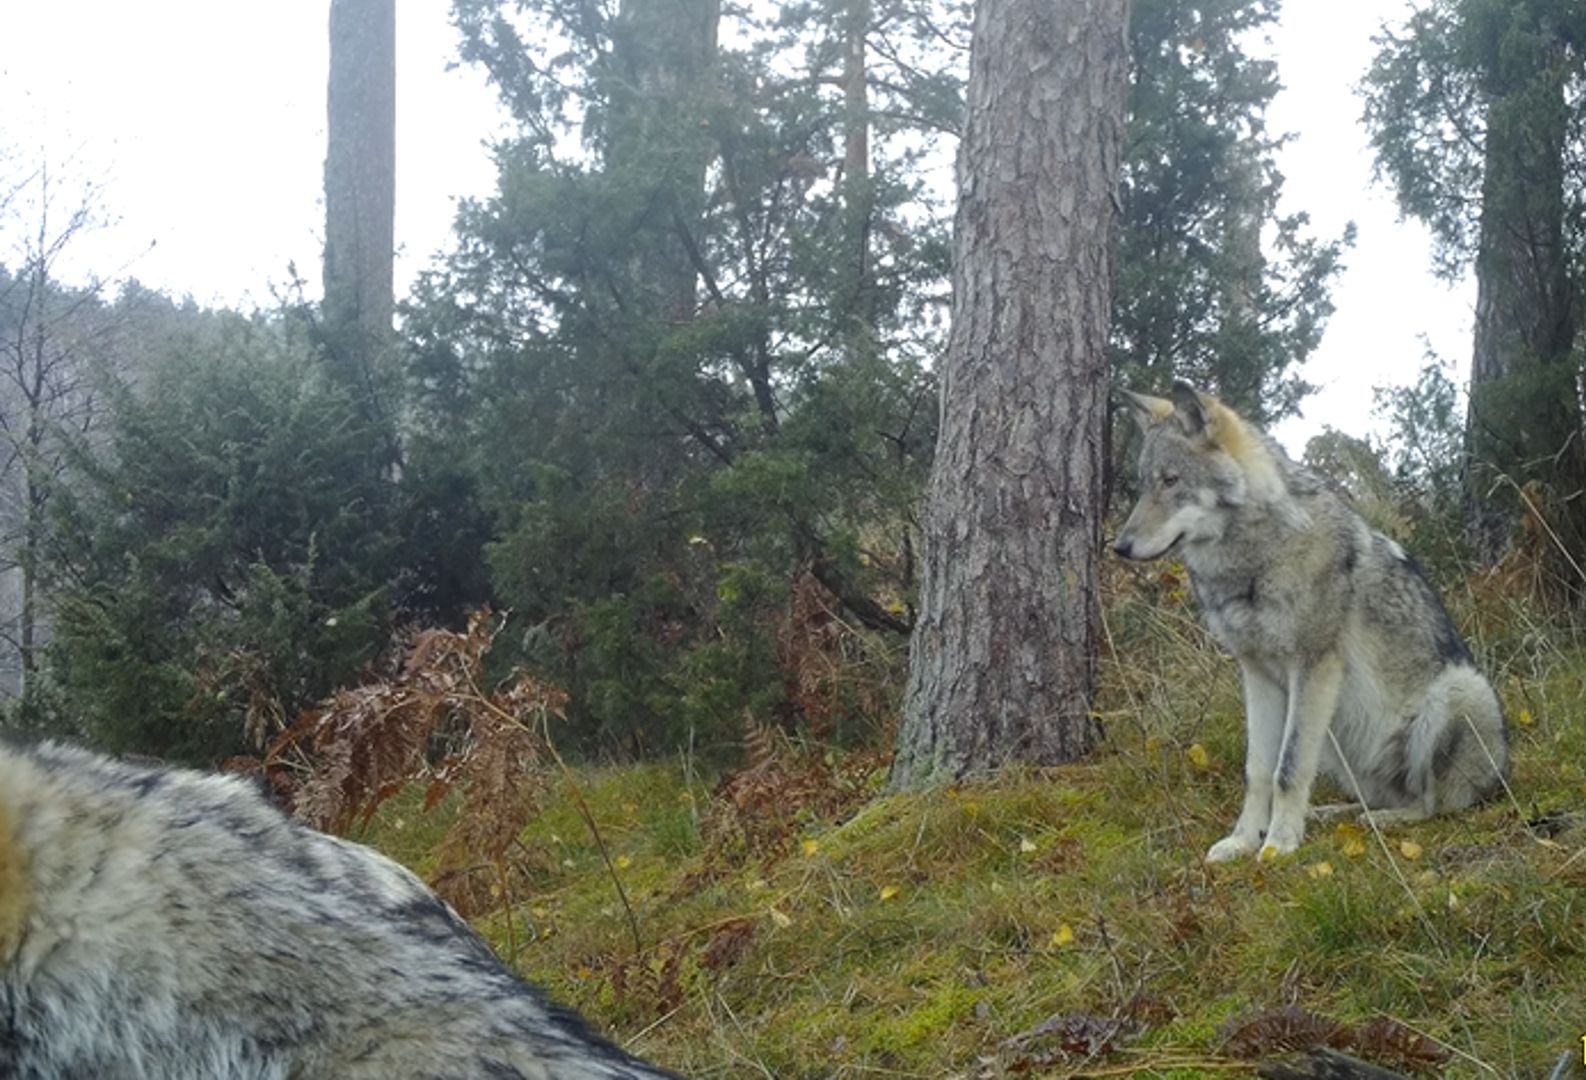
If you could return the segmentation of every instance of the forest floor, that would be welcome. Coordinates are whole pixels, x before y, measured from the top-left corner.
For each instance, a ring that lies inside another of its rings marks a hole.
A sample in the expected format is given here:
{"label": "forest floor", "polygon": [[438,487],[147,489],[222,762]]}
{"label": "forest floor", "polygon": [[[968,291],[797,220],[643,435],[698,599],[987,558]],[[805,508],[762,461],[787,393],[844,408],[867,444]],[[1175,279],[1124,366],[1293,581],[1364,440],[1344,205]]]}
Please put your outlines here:
{"label": "forest floor", "polygon": [[[694,1078],[1105,1076],[1185,1077],[1254,1075],[1255,1060],[1323,1040],[1400,1071],[1452,1077],[1541,1076],[1586,1033],[1586,653],[1513,619],[1497,629],[1463,617],[1505,698],[1515,747],[1510,795],[1465,814],[1380,831],[1349,821],[1313,826],[1302,849],[1284,859],[1206,866],[1200,857],[1238,813],[1243,728],[1234,666],[1201,639],[1174,579],[1166,574],[1149,595],[1109,607],[1108,635],[1144,651],[1105,659],[1107,744],[1085,763],[915,794],[886,794],[880,758],[768,739],[750,750],[750,767],[723,779],[700,778],[686,763],[580,769],[555,778],[494,891],[500,902],[475,923],[520,971],[635,1052]],[[415,792],[389,802],[366,838],[422,873],[432,871],[449,804],[425,814]]]}

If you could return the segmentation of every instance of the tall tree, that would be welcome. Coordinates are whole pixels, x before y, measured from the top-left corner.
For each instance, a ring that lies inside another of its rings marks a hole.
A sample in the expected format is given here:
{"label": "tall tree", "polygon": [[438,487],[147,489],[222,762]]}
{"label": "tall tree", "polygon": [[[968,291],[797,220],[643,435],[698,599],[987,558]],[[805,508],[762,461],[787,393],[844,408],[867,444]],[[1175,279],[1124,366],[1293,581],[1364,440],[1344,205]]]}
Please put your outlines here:
{"label": "tall tree", "polygon": [[327,101],[327,151],[325,177],[324,321],[331,358],[372,416],[380,414],[383,373],[392,342],[395,180],[395,0],[332,0],[329,21],[330,61]]}
{"label": "tall tree", "polygon": [[[1586,447],[1580,405],[1581,369],[1576,350],[1581,272],[1586,266],[1586,234],[1581,223],[1586,197],[1580,178],[1582,122],[1574,102],[1586,87],[1586,17],[1579,5],[1556,0],[1440,0],[1414,13],[1401,28],[1385,31],[1363,89],[1379,171],[1393,182],[1402,211],[1428,222],[1437,241],[1438,270],[1453,277],[1473,264],[1478,283],[1466,434],[1466,516],[1473,548],[1484,561],[1495,561],[1506,543],[1513,503],[1494,487],[1496,475],[1544,480],[1565,496],[1586,485]],[[1570,498],[1556,524],[1574,551],[1586,544],[1586,511]]]}
{"label": "tall tree", "polygon": [[1304,213],[1279,214],[1283,180],[1274,158],[1285,137],[1267,127],[1266,110],[1281,87],[1276,64],[1247,50],[1280,16],[1278,0],[1213,0],[1189,5],[1177,0],[1133,0],[1130,13],[1131,73],[1122,183],[1118,297],[1113,329],[1113,365],[1120,384],[1164,388],[1177,376],[1210,387],[1244,414],[1268,422],[1294,412],[1308,388],[1296,372],[1318,343],[1331,307],[1327,291],[1352,234],[1325,241],[1309,236]]}
{"label": "tall tree", "polygon": [[[466,59],[483,64],[521,128],[498,149],[498,192],[459,214],[457,255],[422,283],[410,315],[425,443],[473,474],[497,529],[486,550],[500,600],[548,630],[530,641],[531,659],[571,691],[571,720],[600,738],[723,742],[738,735],[745,710],[793,725],[805,719],[794,676],[776,666],[789,655],[795,599],[830,606],[853,652],[888,664],[909,624],[910,562],[905,537],[933,436],[928,360],[939,343],[946,228],[919,204],[915,138],[870,137],[866,297],[861,320],[852,319],[846,163],[875,110],[904,100],[866,87],[871,114],[854,117],[836,25],[809,11],[724,8],[716,50],[702,63],[716,8],[707,0],[604,5],[460,0],[453,7]],[[859,704],[839,722],[879,723],[880,707]],[[866,77],[903,78],[885,65],[866,62]],[[662,92],[635,98],[640,83]]]}
{"label": "tall tree", "polygon": [[942,422],[926,512],[923,576],[905,709],[893,771],[893,784],[908,787],[989,770],[1011,761],[1050,763],[1071,760],[1089,750],[1100,733],[1094,719],[1096,567],[1102,500],[1102,442],[1114,269],[1117,188],[1128,54],[1126,0],[978,0],[968,93],[968,118],[959,152],[953,322],[942,378]]}

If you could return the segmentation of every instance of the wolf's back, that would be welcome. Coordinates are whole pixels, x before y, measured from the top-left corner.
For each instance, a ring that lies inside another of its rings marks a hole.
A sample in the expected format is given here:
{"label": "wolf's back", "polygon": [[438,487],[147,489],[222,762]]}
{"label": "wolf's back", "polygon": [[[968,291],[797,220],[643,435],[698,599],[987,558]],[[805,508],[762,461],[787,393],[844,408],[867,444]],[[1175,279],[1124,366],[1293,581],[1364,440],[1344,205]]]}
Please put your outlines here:
{"label": "wolf's back", "polygon": [[412,874],[367,848],[325,836],[290,822],[242,779],[117,763],[82,751],[48,744],[24,751],[0,744],[0,1080],[43,1080],[61,1077],[274,1080],[384,1080],[492,1077],[504,1080],[652,1080],[670,1075],[629,1057],[510,973],[471,929]]}

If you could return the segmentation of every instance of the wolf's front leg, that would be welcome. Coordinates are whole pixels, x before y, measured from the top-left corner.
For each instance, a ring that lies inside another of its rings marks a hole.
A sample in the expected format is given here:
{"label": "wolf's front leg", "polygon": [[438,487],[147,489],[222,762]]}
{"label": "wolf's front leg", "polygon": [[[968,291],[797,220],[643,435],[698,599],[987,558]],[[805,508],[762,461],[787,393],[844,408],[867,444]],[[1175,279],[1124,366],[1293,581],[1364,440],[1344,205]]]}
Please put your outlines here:
{"label": "wolf's front leg", "polygon": [[1208,862],[1223,861],[1256,851],[1267,828],[1272,810],[1273,782],[1286,721],[1288,694],[1285,688],[1252,665],[1242,664],[1247,727],[1246,787],[1243,809],[1231,833],[1211,847],[1206,856]]}
{"label": "wolf's front leg", "polygon": [[1275,775],[1271,821],[1262,853],[1284,854],[1294,851],[1303,840],[1307,806],[1317,770],[1322,745],[1335,715],[1344,667],[1343,658],[1337,654],[1330,654],[1312,662],[1299,661],[1291,672],[1289,681],[1288,714]]}

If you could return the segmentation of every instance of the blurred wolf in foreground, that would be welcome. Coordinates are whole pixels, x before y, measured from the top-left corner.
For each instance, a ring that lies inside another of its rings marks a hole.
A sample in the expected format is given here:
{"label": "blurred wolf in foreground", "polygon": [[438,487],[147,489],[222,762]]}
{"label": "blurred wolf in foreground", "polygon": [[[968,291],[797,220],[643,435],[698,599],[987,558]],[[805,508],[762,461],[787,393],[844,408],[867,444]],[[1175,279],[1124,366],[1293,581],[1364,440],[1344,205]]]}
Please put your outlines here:
{"label": "blurred wolf in foreground", "polygon": [[1171,400],[1129,394],[1145,436],[1138,470],[1141,496],[1114,546],[1119,555],[1144,561],[1179,551],[1208,628],[1241,664],[1247,719],[1246,796],[1233,832],[1210,848],[1207,861],[1223,861],[1260,849],[1261,854],[1292,852],[1302,841],[1311,788],[1319,767],[1369,807],[1377,821],[1411,821],[1466,807],[1501,790],[1509,756],[1501,706],[1489,682],[1479,673],[1435,592],[1399,545],[1372,529],[1316,477],[1290,460],[1276,443],[1215,399],[1178,382]]}
{"label": "blurred wolf in foreground", "polygon": [[122,764],[79,750],[48,744],[27,750],[0,745],[0,1078],[7,1080],[123,1080],[476,1080],[654,1080],[671,1075],[641,1063],[589,1032],[576,1016],[549,1003],[509,972],[460,918],[404,868],[368,849],[292,823],[242,779]]}

